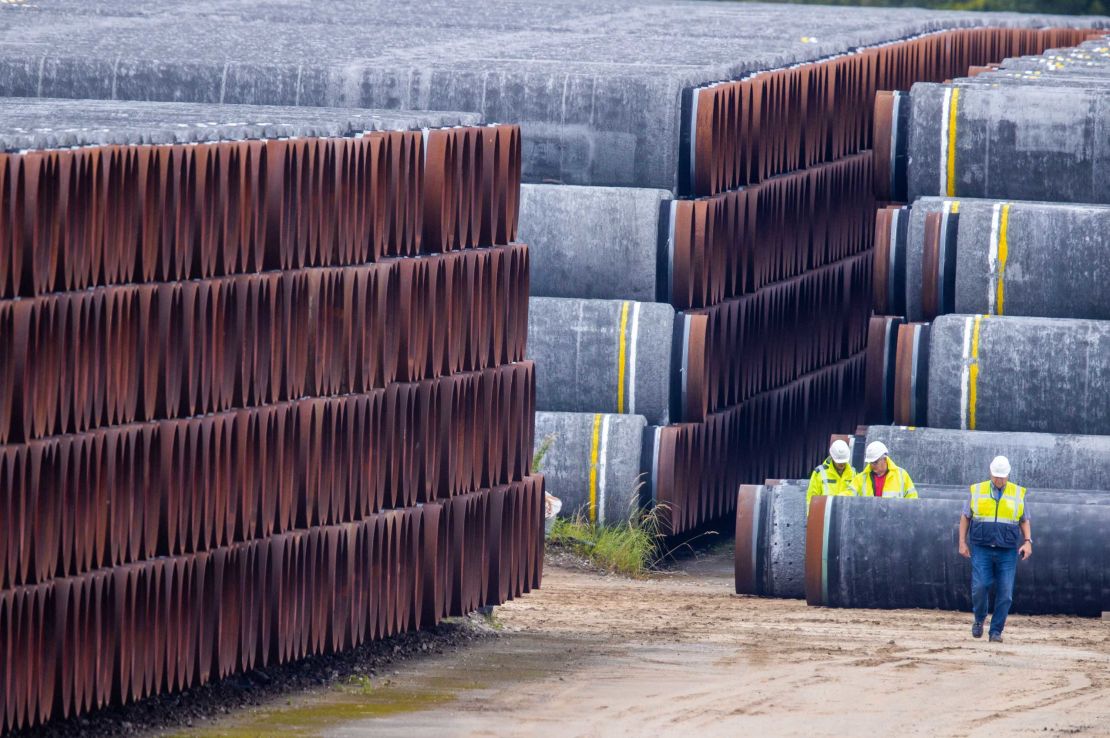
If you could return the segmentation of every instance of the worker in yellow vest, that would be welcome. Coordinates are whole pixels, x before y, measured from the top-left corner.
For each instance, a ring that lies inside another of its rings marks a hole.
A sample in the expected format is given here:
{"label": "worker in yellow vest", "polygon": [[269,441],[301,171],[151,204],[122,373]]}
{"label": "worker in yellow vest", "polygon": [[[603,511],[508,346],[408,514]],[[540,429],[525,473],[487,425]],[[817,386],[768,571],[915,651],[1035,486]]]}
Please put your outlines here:
{"label": "worker in yellow vest", "polygon": [[850,463],[850,449],[846,442],[838,439],[831,444],[829,451],[829,455],[811,474],[806,496],[807,510],[807,516],[812,498],[816,496],[828,496],[851,495],[851,481],[856,473]]}
{"label": "worker in yellow vest", "polygon": [[864,459],[867,465],[852,480],[852,493],[858,496],[870,496],[888,498],[918,499],[918,494],[910,475],[890,459],[887,447],[882,442],[876,441],[866,446]]}
{"label": "worker in yellow vest", "polygon": [[959,523],[959,554],[972,560],[972,601],[974,617],[972,635],[976,638],[982,637],[983,625],[988,611],[990,588],[995,588],[995,602],[990,624],[989,641],[1002,643],[1002,633],[1012,602],[1012,596],[1018,558],[1025,560],[1032,554],[1031,526],[1025,502],[1026,489],[1008,480],[1012,468],[1006,457],[997,455],[990,465],[990,480],[971,485],[969,499]]}

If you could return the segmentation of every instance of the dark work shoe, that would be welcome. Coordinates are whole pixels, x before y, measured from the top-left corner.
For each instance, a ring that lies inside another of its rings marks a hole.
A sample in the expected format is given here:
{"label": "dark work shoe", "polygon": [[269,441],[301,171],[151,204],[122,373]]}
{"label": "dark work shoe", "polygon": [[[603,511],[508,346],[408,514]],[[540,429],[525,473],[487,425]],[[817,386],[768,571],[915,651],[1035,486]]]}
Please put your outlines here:
{"label": "dark work shoe", "polygon": [[982,621],[974,622],[971,631],[973,638],[981,638],[983,634],[983,625]]}
{"label": "dark work shoe", "polygon": [[990,632],[989,637],[989,642],[996,642],[1000,643],[1004,641],[1003,640],[1001,633]]}

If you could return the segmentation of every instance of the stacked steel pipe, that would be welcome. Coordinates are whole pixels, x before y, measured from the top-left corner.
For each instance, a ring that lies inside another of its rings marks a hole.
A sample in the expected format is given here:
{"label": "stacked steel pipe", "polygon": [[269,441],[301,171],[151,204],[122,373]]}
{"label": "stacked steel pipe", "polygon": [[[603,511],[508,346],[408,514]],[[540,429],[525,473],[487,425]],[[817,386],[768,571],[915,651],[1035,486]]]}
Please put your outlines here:
{"label": "stacked steel pipe", "polygon": [[[975,64],[1001,61],[1006,54],[1086,39],[1087,31],[1008,32],[976,29],[942,33],[694,89],[684,114],[684,146],[678,191],[693,198],[670,199],[657,191],[535,186],[528,193],[535,230],[543,235],[553,273],[537,280],[541,293],[560,296],[562,300],[533,299],[531,345],[551,348],[533,355],[551,376],[541,379],[540,409],[644,413],[651,425],[642,467],[650,500],[663,506],[671,533],[687,532],[732,511],[735,486],[758,478],[800,475],[823,455],[829,432],[862,419],[863,404],[890,404],[886,389],[864,396],[865,345],[886,347],[867,368],[878,374],[893,373],[896,324],[870,324],[873,224],[871,117],[875,90],[956,76]],[[619,360],[626,356],[624,334],[616,341],[622,296],[643,299],[653,288],[655,300],[668,302],[684,316],[705,316],[705,344],[677,342],[669,363],[664,339],[647,339],[660,354],[653,377],[682,388],[669,416],[645,407],[621,407]],[[575,222],[571,206],[590,198],[628,204],[624,212],[642,211],[645,221],[634,228],[622,220],[603,230],[590,220]],[[596,339],[618,369],[596,371],[608,361],[582,362],[582,350]],[[585,318],[588,304],[608,305],[609,322]],[[579,288],[582,295],[610,298],[610,303],[587,303],[566,299]],[[597,469],[596,454],[581,454],[584,468]],[[544,380],[559,390],[559,400],[543,393]],[[631,263],[626,272],[612,266]]]}
{"label": "stacked steel pipe", "polygon": [[[0,155],[0,727],[9,730],[207,682],[239,671],[346,648],[514,598],[539,585],[542,568],[543,478],[530,474],[536,372],[526,359],[528,248],[515,242],[521,140],[517,126],[475,126],[469,114],[402,115],[272,109],[131,103],[88,107],[16,100],[0,134],[4,147],[38,147]],[[105,114],[127,120],[121,128],[102,128]]]}
{"label": "stacked steel pipe", "polygon": [[[806,558],[807,536],[807,513],[806,494],[809,480],[788,480],[764,485],[742,485],[738,494],[736,523],[735,570],[735,591],[740,594],[799,599],[806,596],[806,571],[810,564]],[[1055,489],[1030,486],[1027,499],[1040,510],[1043,504],[1091,505],[1098,506],[1110,505],[1110,492],[1099,489]],[[962,502],[968,498],[968,488],[964,485],[919,484],[917,490],[921,499]],[[982,463],[971,474],[981,474]],[[845,541],[839,544],[847,551],[849,544]],[[953,512],[950,523],[955,522],[957,513]],[[898,455],[899,463],[904,462],[905,456]],[[1056,566],[1065,566],[1064,562],[1056,561]],[[893,446],[896,454],[901,449]],[[823,528],[819,534],[827,535]],[[891,542],[897,549],[900,544]]]}
{"label": "stacked steel pipe", "polygon": [[[805,535],[805,596],[811,604],[852,607],[969,607],[969,567],[956,553],[959,504],[970,484],[986,479],[991,458],[1001,453],[1012,460],[1011,480],[1029,488],[1038,545],[1030,563],[1019,564],[1014,601],[1016,611],[1097,614],[1110,607],[1110,590],[1105,575],[1110,549],[1103,545],[1109,521],[1103,496],[1110,477],[1105,458],[1110,432],[1105,396],[1110,378],[1110,308],[1105,296],[1105,224],[1110,196],[1104,171],[1110,152],[1102,109],[1110,80],[1110,48],[1102,37],[1071,48],[1001,62],[966,78],[879,96],[875,116],[875,181],[878,198],[915,200],[911,206],[893,204],[877,212],[873,293],[877,310],[899,315],[873,317],[867,411],[873,422],[905,422],[903,427],[873,426],[854,437],[856,449],[880,440],[916,481],[924,498],[931,484],[956,484],[953,501],[925,500],[912,504],[846,497],[813,498]],[[750,515],[766,497],[773,514],[796,522],[800,488],[780,493],[743,492],[738,527],[754,554],[737,553],[737,586],[754,591],[795,587],[795,568],[778,563],[757,571],[755,553],[772,550],[771,533],[762,534]],[[1075,488],[1061,496],[1043,494],[1041,486]]]}
{"label": "stacked steel pipe", "polygon": [[[138,14],[122,2],[108,6],[59,0],[12,17],[0,34],[0,76],[9,94],[281,104],[475,110],[486,119],[521,121],[527,134],[522,155],[525,176],[535,182],[594,186],[526,210],[525,234],[557,249],[539,260],[541,296],[627,301],[668,303],[683,314],[671,324],[690,328],[675,357],[652,368],[670,384],[667,412],[647,419],[662,424],[648,473],[655,500],[673,511],[672,531],[686,530],[732,510],[736,481],[800,473],[818,457],[828,431],[857,419],[862,387],[872,232],[872,99],[877,89],[905,89],[916,80],[940,81],[1011,56],[1079,42],[1091,31],[1045,28],[1101,25],[1103,20],[863,9],[848,14],[838,8],[658,3],[648,11],[626,0],[573,1],[560,5],[558,35],[549,8],[502,0],[466,4],[430,0],[417,15],[396,4],[369,2],[321,7],[303,0],[256,13],[223,13],[214,25],[210,13],[163,0],[148,0]],[[604,313],[617,338],[607,345],[617,377],[590,378],[607,392],[604,400],[548,408],[633,413],[627,394],[629,335],[621,340],[621,302]],[[596,189],[613,186],[653,188],[632,197]],[[564,379],[540,367],[540,383]],[[810,429],[802,440],[789,430],[801,424]],[[35,39],[34,60],[19,44]],[[351,23],[361,12],[374,23]]]}

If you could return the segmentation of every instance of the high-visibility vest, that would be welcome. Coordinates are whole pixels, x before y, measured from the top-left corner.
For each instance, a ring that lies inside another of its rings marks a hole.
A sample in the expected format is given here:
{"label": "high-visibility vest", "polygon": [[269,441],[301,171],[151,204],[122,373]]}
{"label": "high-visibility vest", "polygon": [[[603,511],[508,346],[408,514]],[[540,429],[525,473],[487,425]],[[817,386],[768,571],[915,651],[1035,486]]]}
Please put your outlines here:
{"label": "high-visibility vest", "polygon": [[973,521],[988,522],[1018,526],[1024,513],[1024,500],[1027,489],[1007,481],[997,502],[992,495],[993,483],[989,480],[970,486],[970,508]]}
{"label": "high-visibility vest", "polygon": [[[883,487],[882,498],[892,498],[917,499],[918,494],[912,480],[907,472],[887,457],[887,465],[888,469]],[[856,496],[875,496],[871,467],[869,463],[852,481],[852,488]]]}
{"label": "high-visibility vest", "polygon": [[811,475],[806,495],[807,515],[812,498],[816,496],[828,496],[851,495],[851,481],[855,474],[854,470],[850,463],[846,463],[843,472],[838,474],[831,458],[827,458],[822,464],[815,468]]}

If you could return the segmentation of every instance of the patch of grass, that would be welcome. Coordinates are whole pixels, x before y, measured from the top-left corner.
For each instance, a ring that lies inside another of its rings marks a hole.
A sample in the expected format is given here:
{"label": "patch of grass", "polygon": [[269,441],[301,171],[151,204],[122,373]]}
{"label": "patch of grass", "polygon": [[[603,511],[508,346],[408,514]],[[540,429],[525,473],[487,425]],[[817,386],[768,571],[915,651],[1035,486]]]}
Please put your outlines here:
{"label": "patch of grass", "polygon": [[659,559],[662,536],[658,509],[654,509],[621,525],[608,526],[592,523],[580,516],[573,519],[557,518],[548,541],[549,545],[561,546],[585,558],[598,568],[632,577],[642,576],[652,570]]}
{"label": "patch of grass", "polygon": [[544,458],[552,446],[556,438],[555,434],[550,434],[543,439],[540,444],[535,450],[532,461],[531,470],[533,474],[539,473],[542,462]]}

